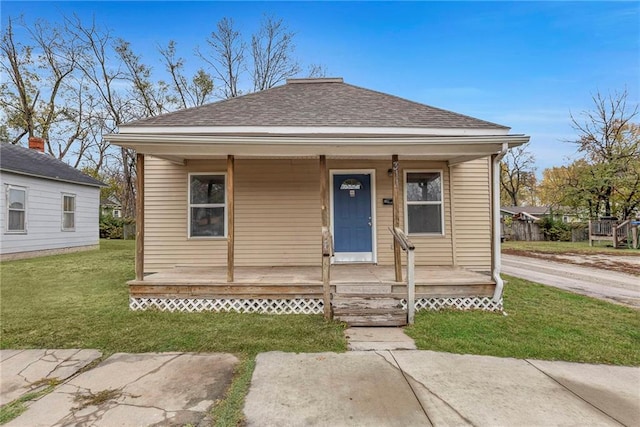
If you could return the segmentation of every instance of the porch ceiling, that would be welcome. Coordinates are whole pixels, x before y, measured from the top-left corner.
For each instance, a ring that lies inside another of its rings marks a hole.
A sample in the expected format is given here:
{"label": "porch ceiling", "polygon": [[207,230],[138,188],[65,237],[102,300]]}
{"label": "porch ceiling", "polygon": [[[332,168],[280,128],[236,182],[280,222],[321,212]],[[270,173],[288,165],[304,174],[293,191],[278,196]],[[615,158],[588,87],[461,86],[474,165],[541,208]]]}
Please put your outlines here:
{"label": "porch ceiling", "polygon": [[240,136],[157,134],[113,134],[105,136],[109,141],[118,145],[134,149],[139,153],[152,155],[174,161],[183,161],[187,159],[224,158],[228,155],[233,155],[239,158],[316,158],[323,154],[330,158],[354,158],[363,159],[388,158],[394,154],[404,158],[460,162],[489,156],[500,152],[505,144],[511,147],[523,144],[529,140],[528,136],[518,135],[444,136],[416,136],[412,135],[394,136],[290,136]]}

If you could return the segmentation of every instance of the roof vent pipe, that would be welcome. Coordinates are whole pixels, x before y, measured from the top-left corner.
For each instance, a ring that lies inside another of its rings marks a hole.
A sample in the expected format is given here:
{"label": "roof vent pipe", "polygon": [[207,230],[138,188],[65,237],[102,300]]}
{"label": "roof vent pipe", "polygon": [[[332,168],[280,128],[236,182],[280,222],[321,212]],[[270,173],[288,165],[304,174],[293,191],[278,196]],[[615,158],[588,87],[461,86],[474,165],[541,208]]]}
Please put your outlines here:
{"label": "roof vent pipe", "polygon": [[44,153],[44,139],[39,137],[30,136],[28,140],[29,144],[29,148],[38,151],[42,153]]}

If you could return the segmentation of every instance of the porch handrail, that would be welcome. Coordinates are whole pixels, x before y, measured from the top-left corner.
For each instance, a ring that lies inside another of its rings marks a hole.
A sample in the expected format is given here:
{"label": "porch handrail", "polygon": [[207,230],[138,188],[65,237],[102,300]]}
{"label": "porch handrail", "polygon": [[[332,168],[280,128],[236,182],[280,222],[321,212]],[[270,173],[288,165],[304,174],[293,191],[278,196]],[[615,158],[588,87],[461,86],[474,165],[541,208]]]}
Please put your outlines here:
{"label": "porch handrail", "polygon": [[629,231],[629,227],[631,220],[627,219],[619,224],[613,226],[613,229],[614,247],[617,248],[620,241],[624,240],[628,238]]}
{"label": "porch handrail", "polygon": [[412,243],[401,229],[397,227],[389,227],[389,230],[398,244],[407,255],[407,309],[408,323],[413,325],[415,314],[415,261],[414,257],[415,245]]}
{"label": "porch handrail", "polygon": [[330,280],[330,268],[331,264],[330,260],[333,253],[333,241],[331,233],[327,227],[322,227],[322,271],[323,293],[324,317],[329,320],[332,316],[331,307]]}

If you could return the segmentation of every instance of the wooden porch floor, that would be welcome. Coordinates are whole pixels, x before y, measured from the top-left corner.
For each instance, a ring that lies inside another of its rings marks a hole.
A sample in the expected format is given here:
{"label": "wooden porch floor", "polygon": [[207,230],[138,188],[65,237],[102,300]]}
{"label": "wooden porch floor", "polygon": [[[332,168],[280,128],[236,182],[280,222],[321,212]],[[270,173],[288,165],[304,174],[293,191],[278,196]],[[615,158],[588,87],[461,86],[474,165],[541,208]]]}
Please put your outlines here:
{"label": "wooden porch floor", "polygon": [[[182,266],[169,270],[148,275],[142,281],[134,280],[128,282],[131,296],[138,297],[154,296],[191,297],[220,297],[224,295],[239,297],[317,297],[322,295],[321,267],[298,266],[294,267],[235,267],[234,282],[226,282],[226,267],[196,267]],[[450,297],[461,296],[492,296],[495,285],[493,279],[488,275],[460,268],[441,266],[415,266],[416,296]],[[378,293],[400,294],[406,292],[406,283],[395,282],[394,267],[365,264],[355,264],[344,265],[336,264],[331,267],[331,288],[333,293],[340,293],[342,288],[357,286],[362,287],[364,293]],[[406,281],[406,270],[402,276]]]}

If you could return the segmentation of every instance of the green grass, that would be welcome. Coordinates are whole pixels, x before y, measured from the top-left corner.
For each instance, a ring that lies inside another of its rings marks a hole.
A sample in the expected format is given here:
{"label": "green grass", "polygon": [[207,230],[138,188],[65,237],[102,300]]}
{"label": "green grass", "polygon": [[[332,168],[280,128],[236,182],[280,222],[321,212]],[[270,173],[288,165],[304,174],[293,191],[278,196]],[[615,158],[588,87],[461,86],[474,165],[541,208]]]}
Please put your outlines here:
{"label": "green grass", "polygon": [[610,242],[594,242],[594,246],[589,246],[588,242],[564,242],[542,241],[507,241],[502,243],[502,250],[507,253],[511,250],[518,251],[527,251],[558,254],[569,253],[598,254],[627,255],[636,255],[640,256],[640,249],[616,249],[611,246]]}
{"label": "green grass", "polygon": [[128,292],[126,281],[133,277],[133,241],[101,241],[101,250],[2,263],[0,297],[2,335],[0,339],[0,348],[96,348],[107,354],[118,352],[152,352],[169,351],[222,352],[255,354],[259,352],[275,350],[298,352],[345,351],[346,347],[341,325],[335,322],[326,322],[321,315],[269,315],[226,313],[175,313],[155,311],[132,312],[128,307]]}
{"label": "green grass", "polygon": [[[255,365],[255,354],[275,350],[297,352],[346,351],[342,324],[326,321],[319,315],[271,315],[220,313],[174,313],[155,311],[133,312],[128,309],[128,289],[125,282],[133,277],[134,244],[130,241],[101,241],[101,250],[1,263],[0,271],[0,348],[96,348],[107,356],[115,352],[159,352],[166,351],[227,352],[236,354],[240,359],[235,371],[234,379],[223,400],[216,404],[211,414],[216,426],[233,426],[242,422],[242,409]],[[629,365],[640,365],[640,312],[510,277],[505,293],[505,306],[508,316],[476,311],[419,312],[416,316],[416,324],[406,329],[420,349],[511,357]],[[522,243],[547,248],[562,248],[575,253],[575,247],[589,249],[588,245],[547,242],[508,242],[506,248]],[[25,397],[0,409],[0,424],[16,416],[24,407]],[[617,253],[630,252],[610,249]]]}
{"label": "green grass", "polygon": [[414,339],[419,349],[468,354],[475,354],[508,357],[639,366],[640,362],[640,311],[555,289],[509,276],[504,295],[506,316],[494,313],[475,311],[418,312],[414,325],[405,330]]}

